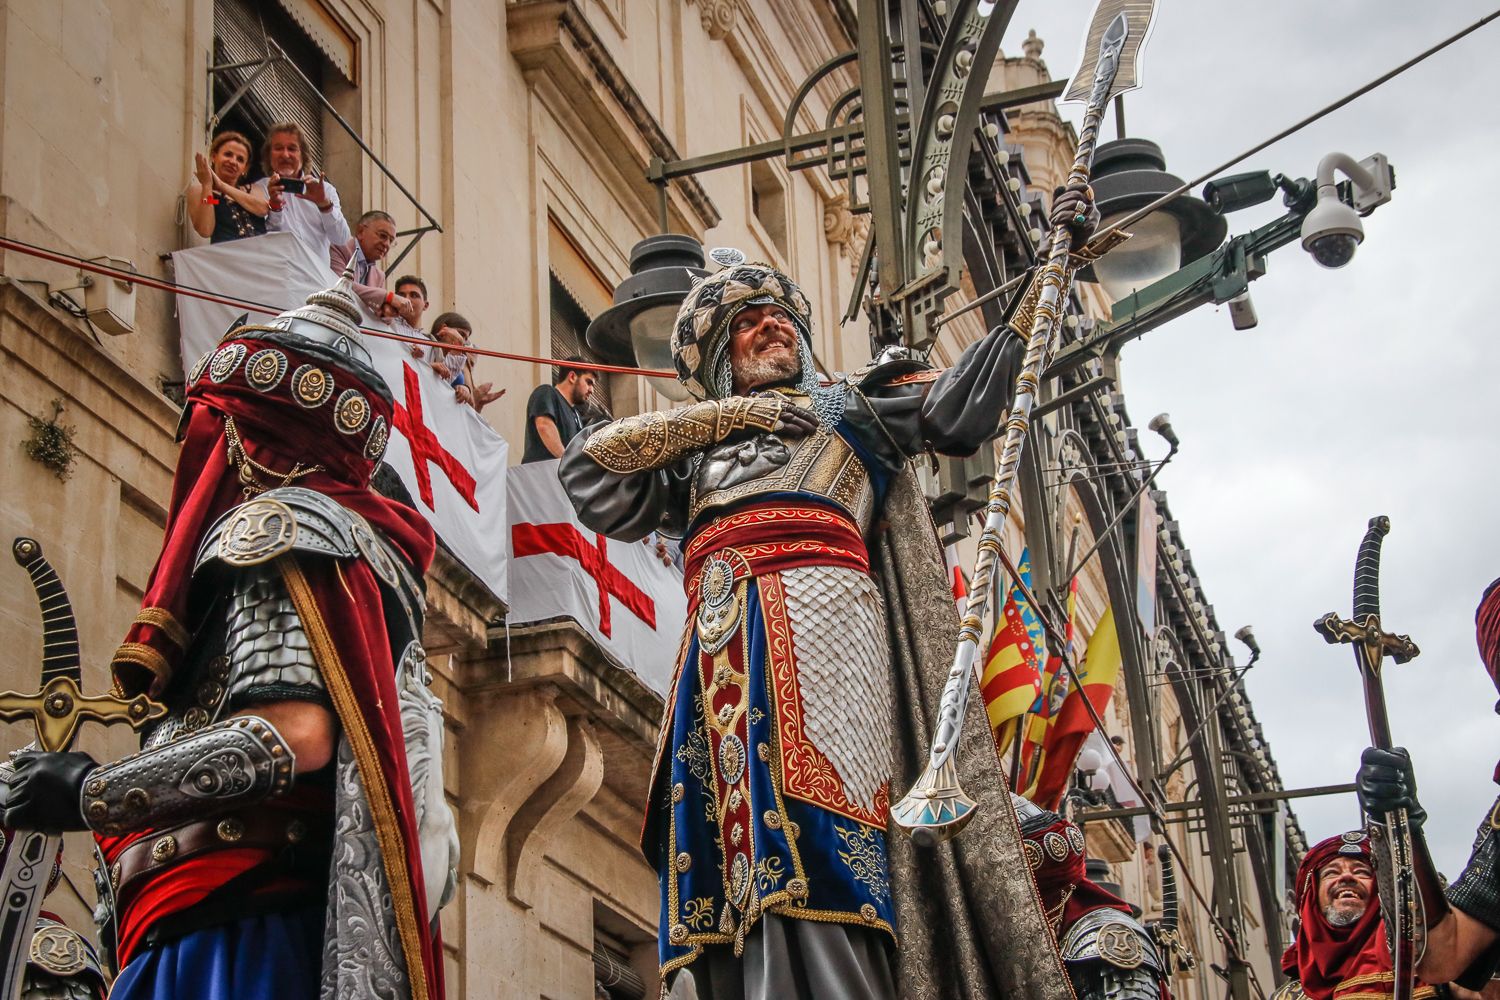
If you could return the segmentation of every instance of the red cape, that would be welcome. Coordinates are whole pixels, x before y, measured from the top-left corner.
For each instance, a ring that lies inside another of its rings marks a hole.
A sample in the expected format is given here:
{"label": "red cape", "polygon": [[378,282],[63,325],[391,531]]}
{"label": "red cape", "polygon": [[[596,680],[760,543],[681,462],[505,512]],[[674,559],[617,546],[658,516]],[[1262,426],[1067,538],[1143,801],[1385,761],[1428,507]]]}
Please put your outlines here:
{"label": "red cape", "polygon": [[[376,461],[360,453],[365,440],[336,432],[328,406],[314,408],[285,395],[286,382],[271,390],[253,389],[238,365],[226,377],[215,380],[207,369],[188,388],[188,407],[162,547],[139,614],[113,661],[116,686],[124,694],[163,693],[210,601],[192,601],[192,567],[205,533],[225,512],[247,499],[238,469],[228,461],[228,417],[233,419],[246,454],[262,466],[279,471],[322,466],[293,484],[325,494],[363,517],[404,556],[417,574],[424,574],[435,552],[435,535],[417,511],[370,491],[368,483]],[[305,559],[291,553],[278,560],[342,726],[351,743],[374,820],[415,1000],[442,1000],[441,954],[427,908],[391,647],[377,578],[364,560]],[[353,387],[366,397],[375,416],[390,422],[390,405],[351,372],[254,335],[224,340],[220,353],[241,342],[249,353],[271,347],[290,357],[289,368],[304,362],[322,366],[333,385],[329,399]]]}

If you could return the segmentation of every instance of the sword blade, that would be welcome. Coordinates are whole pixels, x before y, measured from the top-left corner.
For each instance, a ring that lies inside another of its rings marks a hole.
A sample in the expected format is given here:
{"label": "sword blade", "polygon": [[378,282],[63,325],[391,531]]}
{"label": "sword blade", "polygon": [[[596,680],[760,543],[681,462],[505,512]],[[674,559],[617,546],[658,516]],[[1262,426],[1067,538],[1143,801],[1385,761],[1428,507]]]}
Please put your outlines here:
{"label": "sword blade", "polygon": [[29,954],[28,944],[33,933],[60,844],[60,835],[18,830],[6,848],[4,866],[0,870],[0,937],[0,1000],[20,1000],[23,978]]}

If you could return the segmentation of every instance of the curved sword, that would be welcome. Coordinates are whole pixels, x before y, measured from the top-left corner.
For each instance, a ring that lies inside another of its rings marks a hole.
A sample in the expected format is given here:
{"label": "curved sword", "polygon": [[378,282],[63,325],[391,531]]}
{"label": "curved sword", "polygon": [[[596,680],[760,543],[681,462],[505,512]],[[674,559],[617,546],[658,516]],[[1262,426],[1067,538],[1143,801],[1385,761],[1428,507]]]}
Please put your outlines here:
{"label": "curved sword", "polygon": [[[125,722],[138,729],[146,722],[165,714],[165,708],[141,695],[129,700],[107,696],[86,696],[80,691],[81,672],[79,639],[72,606],[63,584],[35,540],[23,537],[13,540],[12,555],[30,577],[39,602],[43,626],[42,687],[32,694],[0,692],[0,720],[32,719],[36,730],[35,746],[47,751],[65,751],[71,744],[81,720],[90,719],[106,723]],[[0,1000],[16,1000],[19,996],[35,923],[60,846],[60,835],[43,831],[16,831],[4,850],[0,878]]]}
{"label": "curved sword", "polygon": [[[1398,663],[1407,662],[1421,652],[1409,637],[1382,631],[1380,617],[1379,566],[1383,539],[1390,529],[1389,519],[1382,515],[1371,518],[1358,553],[1355,567],[1353,617],[1347,621],[1331,611],[1314,623],[1314,627],[1330,644],[1352,643],[1363,686],[1371,742],[1377,748],[1390,750],[1392,739],[1381,674],[1384,658],[1388,655]],[[1376,865],[1380,901],[1393,958],[1393,1000],[1410,1000],[1414,987],[1415,963],[1425,949],[1425,924],[1413,859],[1413,837],[1405,808],[1380,817],[1368,816],[1367,826]]]}

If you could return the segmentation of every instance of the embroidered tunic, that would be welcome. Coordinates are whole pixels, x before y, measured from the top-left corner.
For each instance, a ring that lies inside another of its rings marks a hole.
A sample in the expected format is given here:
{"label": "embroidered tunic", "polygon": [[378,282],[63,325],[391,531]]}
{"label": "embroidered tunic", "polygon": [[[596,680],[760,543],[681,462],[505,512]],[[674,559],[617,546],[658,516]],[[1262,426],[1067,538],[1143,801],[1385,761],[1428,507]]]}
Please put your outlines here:
{"label": "embroidered tunic", "polygon": [[761,914],[862,926],[895,936],[886,852],[891,762],[892,697],[886,620],[880,585],[872,574],[865,539],[880,513],[887,483],[909,458],[927,448],[966,455],[995,434],[1014,382],[1022,344],[1003,327],[972,345],[952,368],[940,373],[924,363],[895,360],[850,377],[841,420],[800,440],[762,434],[714,445],[663,469],[611,473],[583,452],[601,424],[587,429],[567,448],[559,474],[585,525],[617,539],[637,540],[656,530],[684,536],[690,613],[659,741],[643,835],[643,851],[658,871],[661,888],[659,951],[663,976],[697,959],[705,946],[731,944],[737,951]]}

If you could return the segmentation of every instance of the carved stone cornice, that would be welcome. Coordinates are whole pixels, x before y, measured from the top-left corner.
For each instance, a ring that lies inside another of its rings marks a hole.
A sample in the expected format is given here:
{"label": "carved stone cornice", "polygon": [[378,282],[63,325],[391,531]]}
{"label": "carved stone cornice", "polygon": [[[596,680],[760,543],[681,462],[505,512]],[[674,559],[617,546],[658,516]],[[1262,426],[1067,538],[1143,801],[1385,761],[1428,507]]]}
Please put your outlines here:
{"label": "carved stone cornice", "polygon": [[825,238],[831,243],[839,247],[842,255],[851,260],[851,269],[856,266],[855,259],[869,233],[870,221],[867,213],[856,214],[850,211],[848,193],[840,192],[824,203],[823,221]]}
{"label": "carved stone cornice", "polygon": [[473,651],[483,649],[487,641],[489,623],[501,617],[506,611],[506,605],[493,595],[473,573],[443,547],[439,546],[427,574],[427,613],[423,633],[423,643],[429,655],[433,656],[466,650]]}
{"label": "carved stone cornice", "polygon": [[700,20],[703,28],[710,38],[717,41],[726,37],[733,29],[741,8],[742,0],[686,0],[690,6],[696,4],[699,9]]}
{"label": "carved stone cornice", "polygon": [[[645,179],[645,168],[653,156],[668,162],[682,158],[635,88],[584,17],[575,0],[512,0],[506,5],[507,37],[510,52],[527,73],[545,75],[569,102],[570,109],[584,119],[596,139],[610,154],[654,214],[656,189]],[[718,225],[722,218],[703,187],[694,177],[673,179],[669,187],[696,218],[687,220],[701,231]],[[639,172],[630,169],[631,162],[639,164]]]}

